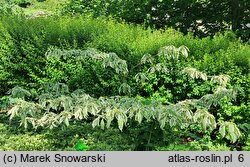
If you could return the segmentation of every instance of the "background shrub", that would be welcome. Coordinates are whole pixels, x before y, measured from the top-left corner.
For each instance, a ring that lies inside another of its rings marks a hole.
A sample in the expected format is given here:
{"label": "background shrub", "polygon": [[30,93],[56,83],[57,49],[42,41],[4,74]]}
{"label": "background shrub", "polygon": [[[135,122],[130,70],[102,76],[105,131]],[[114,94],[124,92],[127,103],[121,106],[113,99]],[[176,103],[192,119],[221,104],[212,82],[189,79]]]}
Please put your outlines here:
{"label": "background shrub", "polygon": [[[3,43],[1,49],[2,54],[1,59],[3,60],[0,67],[5,70],[3,78],[5,83],[1,92],[6,92],[12,87],[16,85],[24,85],[27,83],[42,83],[49,80],[58,81],[55,77],[53,80],[53,70],[62,73],[60,77],[62,82],[67,82],[72,89],[86,87],[80,78],[89,78],[93,73],[93,69],[100,78],[99,81],[110,80],[111,78],[103,78],[102,71],[99,64],[94,64],[90,62],[92,69],[84,70],[79,69],[80,66],[74,70],[75,76],[71,70],[77,66],[69,62],[46,62],[45,54],[51,46],[63,49],[81,49],[94,48],[107,53],[112,52],[116,53],[119,57],[127,61],[131,74],[135,74],[139,71],[138,65],[141,58],[144,54],[150,54],[155,55],[160,47],[170,45],[180,46],[185,44],[189,49],[189,59],[183,65],[188,66],[192,66],[211,75],[217,75],[225,72],[233,76],[247,76],[249,68],[249,57],[248,59],[249,46],[238,41],[233,34],[229,32],[223,35],[219,34],[213,38],[208,37],[201,39],[195,38],[190,34],[185,36],[177,31],[171,29],[165,30],[158,30],[146,29],[142,26],[136,26],[123,23],[118,23],[111,19],[107,19],[103,18],[95,19],[79,17],[74,18],[64,17],[56,17],[29,19],[14,16],[12,17],[2,17],[1,32],[1,42]],[[100,89],[106,83],[101,84],[100,83],[96,82]],[[101,92],[105,92],[107,87],[103,87],[104,90],[98,89]],[[127,79],[132,81],[132,77]],[[56,18],[57,22],[52,21]],[[71,78],[67,78],[70,74]],[[117,82],[116,78],[113,82]],[[93,82],[92,80],[87,82]]]}

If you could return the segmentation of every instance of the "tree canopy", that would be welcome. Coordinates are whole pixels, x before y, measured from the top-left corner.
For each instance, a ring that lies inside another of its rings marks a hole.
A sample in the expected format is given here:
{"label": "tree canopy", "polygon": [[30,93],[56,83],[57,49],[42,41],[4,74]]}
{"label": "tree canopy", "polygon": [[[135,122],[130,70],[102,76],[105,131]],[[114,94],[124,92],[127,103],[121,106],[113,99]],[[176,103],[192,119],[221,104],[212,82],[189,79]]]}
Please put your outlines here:
{"label": "tree canopy", "polygon": [[151,26],[156,28],[171,27],[178,29],[185,33],[192,32],[200,37],[204,36],[213,35],[218,32],[228,30],[232,30],[244,39],[248,41],[250,32],[250,0],[174,0],[99,0],[72,0],[65,8],[67,12],[78,13],[85,13],[92,12],[94,17],[97,17],[102,15],[109,16],[111,15],[116,18],[125,20],[126,21],[139,24],[144,23],[148,26]]}

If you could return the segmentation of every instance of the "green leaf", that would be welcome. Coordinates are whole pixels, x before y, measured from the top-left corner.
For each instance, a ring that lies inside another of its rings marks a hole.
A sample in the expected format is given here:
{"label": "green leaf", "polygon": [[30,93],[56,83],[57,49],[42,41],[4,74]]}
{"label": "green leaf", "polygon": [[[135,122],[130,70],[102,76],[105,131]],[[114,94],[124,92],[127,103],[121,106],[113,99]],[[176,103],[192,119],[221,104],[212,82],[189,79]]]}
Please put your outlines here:
{"label": "green leaf", "polygon": [[226,130],[225,132],[226,127],[225,124],[222,124],[219,129],[219,133],[220,133],[222,137],[225,137],[225,134]]}
{"label": "green leaf", "polygon": [[82,111],[83,116],[86,120],[88,117],[88,107],[86,106],[85,105]]}
{"label": "green leaf", "polygon": [[141,73],[139,73],[135,75],[135,79],[137,83],[140,82],[142,83],[146,81],[147,79],[148,81],[148,79],[145,74],[140,72]]}
{"label": "green leaf", "polygon": [[185,57],[188,57],[188,53],[189,49],[185,46],[183,45],[178,48],[180,53]]}
{"label": "green leaf", "polygon": [[238,127],[235,125],[235,133],[237,136],[238,137],[242,136],[241,135],[241,133]]}
{"label": "green leaf", "polygon": [[176,122],[174,118],[171,118],[169,122],[170,126],[172,127],[176,125]]}
{"label": "green leaf", "polygon": [[64,120],[65,125],[68,126],[69,126],[69,119],[66,117]]}
{"label": "green leaf", "polygon": [[208,117],[206,116],[204,116],[202,122],[202,127],[205,131],[208,125]]}
{"label": "green leaf", "polygon": [[234,129],[235,129],[233,124],[231,123],[229,123],[228,126],[228,131],[230,134],[234,133]]}
{"label": "green leaf", "polygon": [[121,131],[122,131],[124,124],[125,121],[121,115],[119,113],[118,118],[118,126]]}
{"label": "green leaf", "polygon": [[217,128],[216,127],[216,122],[214,117],[209,117],[210,123],[210,127],[213,129]]}
{"label": "green leaf", "polygon": [[111,120],[112,119],[108,119],[106,125],[107,128],[109,128],[113,119]]}
{"label": "green leaf", "polygon": [[83,119],[82,111],[83,110],[79,107],[78,106],[74,114],[74,115],[76,119],[81,120]]}
{"label": "green leaf", "polygon": [[146,64],[147,62],[151,64],[153,63],[153,57],[149,54],[145,54],[141,59],[141,64]]}
{"label": "green leaf", "polygon": [[131,87],[126,83],[125,83],[121,84],[121,86],[119,88],[119,94],[124,93],[125,94],[129,94],[130,96],[131,92]]}
{"label": "green leaf", "polygon": [[167,117],[164,117],[164,118],[160,120],[160,128],[163,130],[165,128],[166,122]]}
{"label": "green leaf", "polygon": [[142,111],[140,110],[136,113],[135,118],[135,120],[139,122],[139,124],[142,122],[143,118]]}
{"label": "green leaf", "polygon": [[92,127],[95,128],[97,126],[99,126],[100,122],[100,117],[97,117],[92,123]]}
{"label": "green leaf", "polygon": [[101,129],[103,129],[104,131],[105,125],[104,120],[102,118],[100,125],[101,125]]}
{"label": "green leaf", "polygon": [[235,143],[237,141],[237,137],[234,133],[230,133],[230,141],[231,139],[232,143]]}
{"label": "green leaf", "polygon": [[13,119],[14,116],[18,115],[19,106],[17,105],[16,105],[10,109],[7,113],[7,115],[10,115],[10,120]]}
{"label": "green leaf", "polygon": [[86,151],[87,149],[87,145],[81,140],[79,140],[75,145],[74,147],[76,151]]}

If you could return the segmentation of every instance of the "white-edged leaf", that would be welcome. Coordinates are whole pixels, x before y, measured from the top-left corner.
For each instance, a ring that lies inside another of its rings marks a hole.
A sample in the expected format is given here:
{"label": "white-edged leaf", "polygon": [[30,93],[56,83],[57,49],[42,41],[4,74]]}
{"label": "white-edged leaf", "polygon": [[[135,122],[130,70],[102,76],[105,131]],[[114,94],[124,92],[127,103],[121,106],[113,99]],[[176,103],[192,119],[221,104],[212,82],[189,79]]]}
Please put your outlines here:
{"label": "white-edged leaf", "polygon": [[139,122],[140,125],[143,119],[142,111],[140,110],[136,113],[135,118],[135,120]]}
{"label": "white-edged leaf", "polygon": [[93,129],[94,128],[97,126],[99,126],[100,122],[100,117],[97,117],[97,118],[93,120],[92,125]]}
{"label": "white-edged leaf", "polygon": [[103,119],[102,118],[100,125],[101,125],[101,129],[103,129],[103,131],[105,127],[105,123]]}
{"label": "white-edged leaf", "polygon": [[14,116],[18,115],[19,106],[17,105],[16,105],[10,109],[7,113],[7,115],[10,115],[10,120],[13,119]]}
{"label": "white-edged leaf", "polygon": [[106,123],[106,127],[109,128],[111,124],[112,120],[110,119],[108,119]]}
{"label": "white-edged leaf", "polygon": [[66,117],[64,120],[65,125],[68,126],[69,126],[69,119]]}
{"label": "white-edged leaf", "polygon": [[146,81],[147,79],[148,81],[148,79],[145,74],[140,72],[141,73],[137,73],[135,76],[136,81],[137,83],[140,82],[142,83]]}
{"label": "white-edged leaf", "polygon": [[226,132],[226,128],[225,124],[222,124],[219,129],[219,133],[220,133],[222,137],[225,137]]}
{"label": "white-edged leaf", "polygon": [[153,57],[149,54],[145,54],[141,59],[141,64],[146,64],[147,62],[151,64],[153,63]]}
{"label": "white-edged leaf", "polygon": [[124,119],[122,115],[121,117],[120,113],[117,117],[118,125],[119,129],[122,131],[124,124],[125,120]]}

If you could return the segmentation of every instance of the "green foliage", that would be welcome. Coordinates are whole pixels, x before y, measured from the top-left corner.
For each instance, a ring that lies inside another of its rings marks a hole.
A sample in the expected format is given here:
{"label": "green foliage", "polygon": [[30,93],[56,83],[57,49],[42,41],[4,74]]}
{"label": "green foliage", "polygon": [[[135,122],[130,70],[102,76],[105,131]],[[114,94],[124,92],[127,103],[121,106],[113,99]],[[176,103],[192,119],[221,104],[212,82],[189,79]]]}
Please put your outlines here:
{"label": "green foliage", "polygon": [[[20,16],[1,16],[0,31],[0,114],[11,118],[11,123],[7,123],[5,118],[4,126],[10,125],[7,129],[17,128],[15,130],[5,131],[2,140],[4,150],[76,150],[77,141],[85,143],[89,150],[222,150],[247,150],[249,146],[249,83],[249,46],[237,39],[234,33],[230,32],[200,39],[195,37],[191,34],[184,35],[172,29],[154,30],[150,28],[123,23],[119,23],[110,18],[70,17],[27,18]],[[19,146],[6,146],[7,138],[21,144]],[[30,142],[23,146],[20,136],[26,139]],[[43,142],[34,146],[36,139]],[[16,132],[20,125],[26,128]]]}
{"label": "green foliage", "polygon": [[[79,123],[68,127],[64,129],[60,128],[56,128],[51,131],[43,131],[39,130],[35,131],[23,131],[18,125],[14,124],[8,124],[0,124],[0,130],[1,134],[0,141],[0,150],[11,151],[66,151],[73,151],[77,150],[75,147],[80,140],[87,146],[88,150],[108,150],[112,151],[129,150],[135,150],[135,147],[132,143],[129,137],[125,134],[120,133],[117,129],[110,128],[104,132],[103,130],[99,129],[92,129],[90,124],[86,123]],[[6,122],[6,117],[2,117],[0,114],[2,122]],[[83,151],[82,149],[78,151]]]}
{"label": "green foliage", "polygon": [[[243,69],[245,74],[249,68],[246,63],[239,63],[243,56],[247,58],[249,47],[243,45],[238,41],[232,40],[228,34],[215,36],[213,40],[209,38],[199,39],[193,38],[191,35],[185,36],[178,32],[171,29],[154,31],[150,28],[146,30],[141,26],[133,26],[101,18],[93,20],[89,18],[78,17],[74,18],[63,17],[59,18],[55,16],[47,18],[38,18],[28,19],[21,17],[3,17],[1,21],[1,33],[4,52],[2,53],[1,58],[5,60],[1,62],[0,69],[3,75],[1,83],[6,83],[1,90],[2,94],[17,85],[23,86],[27,83],[38,83],[40,84],[49,80],[56,80],[60,79],[68,84],[72,90],[81,88],[82,82],[82,78],[87,78],[103,76],[111,76],[109,71],[104,72],[98,63],[94,64],[90,59],[92,70],[88,68],[87,61],[85,64],[89,71],[77,68],[72,72],[76,66],[67,60],[63,62],[56,60],[48,62],[44,55],[51,48],[67,50],[94,48],[107,53],[114,52],[122,59],[127,61],[127,65],[130,72],[136,74],[140,66],[136,66],[139,62],[143,55],[148,54],[155,55],[161,47],[170,45],[179,46],[184,45],[188,47],[190,51],[190,58],[189,62],[181,62],[183,66],[191,66],[206,72],[211,75],[217,75],[224,72],[232,72],[239,67]],[[101,79],[102,85],[112,85],[110,86],[105,86],[102,91],[96,90],[92,92],[104,92],[108,90],[115,90],[111,87],[118,85],[114,83],[120,80],[115,76],[112,84],[105,82],[111,78],[105,80]],[[93,75],[91,71],[97,71],[97,76]],[[180,80],[187,82],[185,78]],[[69,72],[65,73],[63,70],[67,71],[67,68]],[[70,81],[67,75],[71,76]],[[52,21],[56,18],[57,22]],[[195,59],[194,64],[191,60]],[[91,79],[88,82],[93,83]],[[206,88],[199,88],[200,90]]]}
{"label": "green foliage", "polygon": [[170,0],[161,0],[157,1],[153,0],[128,0],[124,1],[110,0],[72,0],[66,3],[62,13],[75,14],[93,15],[93,17],[106,16],[111,15],[117,19],[122,19],[129,22],[140,24],[144,23],[148,26],[154,26],[158,28],[162,28],[166,26],[178,29],[185,33],[189,32],[193,32],[197,35],[202,36],[213,35],[217,32],[228,30],[230,28],[246,40],[249,40],[249,26],[247,25],[249,22],[249,9],[248,11],[249,1],[245,0],[237,1],[239,0],[232,1],[222,0],[218,1],[212,0],[204,0],[200,1],[190,0],[191,1],[181,0],[176,1]]}
{"label": "green foliage", "polygon": [[170,126],[179,126],[188,119],[186,118],[191,116],[189,111],[178,111],[178,106],[169,106],[169,110],[175,110],[176,113],[173,111],[170,113],[165,113],[165,107],[160,105],[157,101],[151,100],[133,98],[121,97],[115,97],[94,99],[86,94],[80,94],[76,92],[69,94],[69,92],[62,93],[61,91],[55,94],[58,86],[54,86],[54,89],[50,92],[46,92],[38,96],[38,103],[34,103],[22,100],[23,99],[18,100],[14,106],[7,113],[10,117],[12,119],[17,116],[21,118],[21,125],[27,128],[27,123],[30,122],[34,128],[38,128],[40,126],[46,126],[53,128],[57,126],[63,122],[68,127],[70,119],[83,120],[83,119],[87,120],[91,116],[93,121],[92,125],[93,127],[100,126],[104,129],[106,127],[108,128],[113,120],[116,119],[118,124],[119,129],[122,131],[128,120],[134,117],[135,121],[141,123],[144,117],[146,120],[155,119],[159,121],[163,130],[167,121],[167,120],[171,118],[171,122],[175,122]]}
{"label": "green foliage", "polygon": [[51,139],[47,139],[46,136],[47,135],[41,134],[25,133],[26,134],[21,133],[13,134],[13,132],[9,130],[7,126],[1,123],[0,126],[1,137],[0,138],[0,150],[3,151],[23,151],[48,150],[53,150],[53,144],[52,146],[53,141]]}
{"label": "green foliage", "polygon": [[14,14],[14,5],[9,2],[4,1],[6,0],[1,0],[0,3],[0,13],[3,15],[7,15]]}
{"label": "green foliage", "polygon": [[48,137],[48,138],[53,139],[54,143],[53,143],[55,148],[62,150],[75,150],[75,147],[79,140],[80,140],[85,143],[89,151],[100,151],[105,150],[109,151],[130,150],[135,150],[135,147],[132,141],[132,137],[130,134],[126,133],[122,133],[117,129],[111,128],[104,130],[97,128],[93,129],[89,123],[85,122],[79,122],[72,125],[71,125],[66,128],[56,128],[49,132]]}
{"label": "green foliage", "polygon": [[87,93],[97,97],[101,96],[116,95],[118,92],[118,88],[120,93],[129,91],[129,87],[125,83],[118,87],[122,82],[122,76],[128,75],[127,62],[121,59],[114,53],[102,53],[97,51],[93,49],[89,49],[85,51],[77,50],[73,50],[63,51],[59,49],[49,49],[46,55],[48,61],[47,65],[46,72],[51,77],[50,81],[55,82],[64,82],[69,83],[70,89],[83,89]]}
{"label": "green foliage", "polygon": [[81,140],[79,140],[76,144],[74,148],[75,148],[76,151],[86,151],[87,149],[87,147],[85,143]]}
{"label": "green foliage", "polygon": [[8,56],[11,56],[11,52],[14,48],[12,39],[9,33],[8,32],[0,22],[0,41],[1,45],[0,50],[0,63],[1,61],[0,68],[0,86],[1,88],[0,93],[2,94],[5,89],[5,92],[8,88],[9,80],[12,76],[11,72],[7,70],[6,66],[9,64]]}
{"label": "green foliage", "polygon": [[[44,56],[46,52],[51,45],[63,47],[74,47],[70,44],[75,43],[79,46],[91,40],[91,32],[96,33],[99,26],[97,24],[101,25],[102,23],[98,21],[93,21],[91,20],[87,21],[88,19],[80,21],[80,18],[77,22],[71,21],[68,19],[62,19],[55,24],[53,24],[52,19],[46,19],[42,18],[36,19],[30,19],[11,17],[3,17],[2,20],[1,29],[4,29],[1,32],[1,40],[3,44],[1,48],[1,59],[4,61],[1,61],[0,70],[6,70],[2,72],[3,76],[1,79],[1,83],[5,83],[1,89],[1,93],[6,92],[15,85],[25,85],[26,81],[40,84],[46,80],[46,73],[44,73],[45,69],[46,60]],[[91,26],[96,23],[96,29]],[[93,24],[89,25],[91,21]]]}
{"label": "green foliage", "polygon": [[[231,123],[225,122],[221,125],[220,124],[220,128],[219,131],[222,137],[226,137],[225,136],[230,140],[233,142],[236,142],[237,138],[238,138],[242,135],[241,134],[239,130],[236,125]],[[226,130],[228,133],[227,137],[226,135]]]}
{"label": "green foliage", "polygon": [[243,147],[243,150],[248,151],[250,151],[250,135],[248,135],[247,139],[246,146]]}
{"label": "green foliage", "polygon": [[[40,90],[42,92],[37,94],[36,101],[34,102],[27,100],[31,93],[19,87],[15,87],[12,91],[11,98],[17,98],[16,102],[11,107],[7,112],[11,120],[16,117],[20,118],[20,124],[27,128],[30,122],[35,129],[41,127],[48,127],[52,129],[62,124],[69,126],[70,122],[74,119],[79,121],[84,120],[91,121],[94,128],[100,125],[101,129],[109,128],[113,121],[117,120],[118,128],[122,131],[130,119],[132,119],[141,124],[144,118],[148,121],[154,120],[158,121],[161,129],[164,130],[167,124],[172,128],[183,129],[194,123],[200,125],[204,131],[209,127],[212,130],[216,129],[216,121],[214,116],[208,112],[212,107],[216,107],[220,105],[219,101],[224,98],[231,100],[235,98],[240,89],[225,89],[229,78],[228,76],[221,75],[219,76],[209,76],[212,82],[218,82],[218,86],[215,90],[213,94],[207,94],[198,99],[184,99],[172,104],[167,101],[168,105],[163,105],[158,101],[154,99],[147,99],[140,97],[132,98],[115,96],[113,97],[101,97],[98,99],[93,98],[79,90],[70,94],[68,87],[64,84],[60,84],[50,85]],[[73,54],[78,61],[87,56],[87,57],[101,61],[103,66],[111,68],[120,76],[128,75],[128,71],[126,61],[121,59],[115,54],[111,54],[101,53],[94,50],[81,51],[79,50],[64,51],[58,50],[49,50],[46,56],[49,59],[62,59],[71,58]],[[157,54],[159,59],[163,62],[167,60],[171,63],[179,63],[180,56],[188,57],[188,49],[183,46],[178,48],[172,46],[161,48]],[[146,74],[163,73],[177,74],[182,73],[178,65],[171,64],[171,68],[159,63],[154,66],[153,62],[153,58],[148,55],[142,58],[142,63],[148,62],[153,65],[148,69]],[[220,132],[222,137],[226,137],[230,136],[230,140],[234,143],[242,136],[237,126],[233,123],[222,122],[220,126]],[[188,74],[194,79],[199,79],[208,80],[208,75],[193,69],[184,69],[184,72]],[[140,79],[145,79],[137,74],[136,79],[140,84],[143,83]],[[226,126],[228,130],[224,130]]]}

